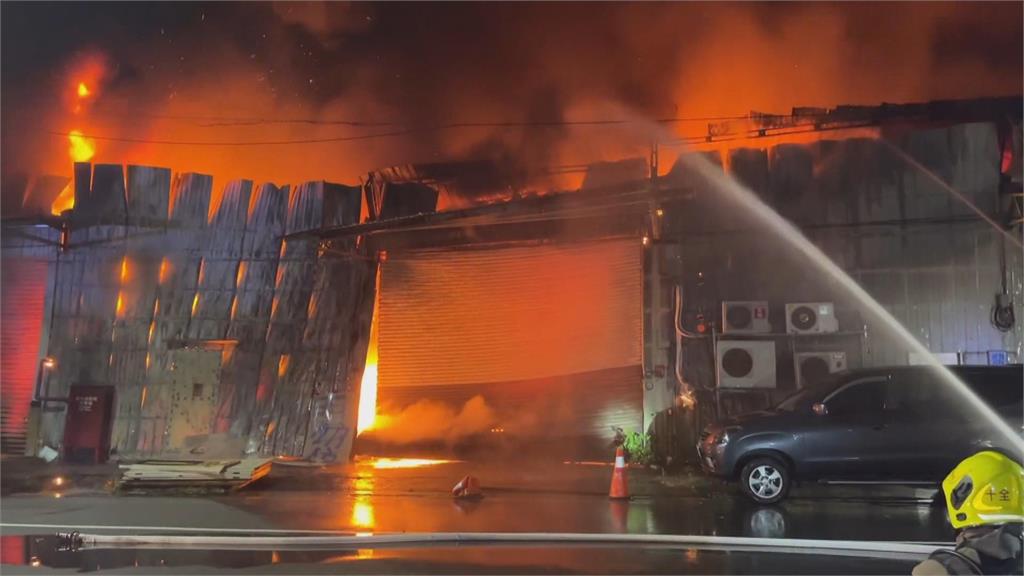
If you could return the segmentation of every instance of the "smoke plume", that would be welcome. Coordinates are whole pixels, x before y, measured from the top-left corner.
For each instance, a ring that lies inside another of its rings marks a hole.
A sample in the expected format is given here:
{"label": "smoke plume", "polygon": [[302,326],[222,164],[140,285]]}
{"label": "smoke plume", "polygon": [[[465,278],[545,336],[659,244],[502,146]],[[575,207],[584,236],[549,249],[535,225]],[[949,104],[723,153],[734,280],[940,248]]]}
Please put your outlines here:
{"label": "smoke plume", "polygon": [[392,444],[401,444],[440,441],[450,445],[464,438],[487,432],[493,427],[497,420],[495,413],[482,396],[477,395],[467,401],[457,410],[451,406],[443,403],[429,400],[421,400],[395,413],[388,413],[378,416],[378,428],[373,430],[372,437],[377,440]]}
{"label": "smoke plume", "polygon": [[[370,170],[389,165],[456,160],[488,160],[508,166],[515,186],[546,177],[545,186],[569,185],[555,167],[642,156],[652,137],[650,125],[578,126],[561,122],[588,119],[649,119],[744,114],[752,110],[786,113],[793,106],[822,106],[1018,94],[1022,80],[1022,5],[1018,3],[751,4],[487,3],[285,3],[193,4],[8,4],[2,22],[2,134],[4,183],[12,173],[71,174],[66,138],[50,133],[77,129],[86,134],[130,138],[135,142],[97,140],[94,162],[141,163],[215,174],[217,187],[237,176],[281,183],[320,178],[351,183]],[[77,112],[65,104],[80,75],[82,54],[100,54],[106,65],[86,108]],[[707,122],[676,122],[667,126],[676,135],[702,134]],[[243,143],[317,140],[399,133],[362,140],[248,146]],[[496,122],[529,123],[528,127],[448,125]]]}

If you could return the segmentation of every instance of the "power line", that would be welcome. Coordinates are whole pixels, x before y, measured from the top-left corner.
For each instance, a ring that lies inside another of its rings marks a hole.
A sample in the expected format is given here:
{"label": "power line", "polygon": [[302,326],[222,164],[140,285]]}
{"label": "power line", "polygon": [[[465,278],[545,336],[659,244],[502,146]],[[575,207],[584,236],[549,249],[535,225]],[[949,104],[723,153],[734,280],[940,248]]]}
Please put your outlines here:
{"label": "power line", "polygon": [[[430,126],[423,126],[420,128],[435,130],[469,128],[516,128],[590,126],[606,126],[648,123],[657,124],[668,124],[739,120],[746,120],[752,118],[748,115],[729,116],[671,117],[647,120],[631,119],[552,120],[528,121],[473,121],[448,123]],[[226,119],[222,121],[201,125],[206,127],[248,126],[266,124],[292,124],[370,126],[391,126],[400,125],[411,126],[407,124],[390,122],[361,122],[348,120],[290,119]]]}
{"label": "power line", "polygon": [[665,124],[738,120],[746,120],[751,118],[751,114],[717,115],[686,117],[667,117],[649,120],[635,119],[607,119],[516,121],[463,121],[433,125],[416,125],[405,122],[399,122],[387,120],[359,120],[336,118],[271,118],[263,116],[182,115],[157,114],[126,112],[122,110],[94,109],[90,113],[94,115],[121,117],[140,117],[161,120],[190,121],[202,121],[207,123],[198,125],[204,127],[253,126],[267,124],[296,124],[365,127],[402,126],[409,128],[440,129],[454,128],[501,127],[541,127],[617,125],[646,123]]}
{"label": "power line", "polygon": [[[366,140],[407,135],[418,131],[414,129],[408,129],[398,131],[323,138],[259,141],[195,141],[161,140],[75,133],[75,135],[82,138],[103,141],[110,141],[143,144],[201,146],[239,146],[237,147],[329,143]],[[71,132],[53,131],[47,131],[48,134],[65,137],[71,136]]]}
{"label": "power line", "polygon": [[[198,140],[194,141],[153,139],[93,134],[75,134],[81,137],[95,140],[145,144],[224,147],[241,147],[333,143],[370,140],[422,133],[473,128],[538,128],[584,126],[617,126],[643,123],[662,124],[705,121],[738,120],[750,120],[751,116],[705,116],[707,117],[667,118],[648,120],[618,119],[603,119],[568,121],[545,121],[459,122],[427,126],[414,126],[392,131],[340,136],[283,140],[221,141]],[[780,136],[872,126],[876,123],[863,123],[855,125],[823,126],[807,129],[808,125],[779,126],[774,133],[772,128],[757,128],[733,134],[724,134],[720,137],[699,135],[679,137],[661,142],[667,146],[721,142],[760,137]],[[252,121],[256,123],[292,123],[297,122],[357,125],[347,121],[282,120],[266,119]],[[60,131],[46,131],[51,135],[69,137],[71,133]],[[393,125],[384,123],[364,123],[359,125],[363,127]]]}
{"label": "power line", "polygon": [[158,120],[189,121],[198,121],[209,122],[205,124],[197,124],[202,127],[239,126],[269,124],[323,124],[356,127],[378,127],[399,125],[398,123],[389,121],[370,121],[339,119],[274,118],[258,116],[189,115],[157,114],[141,112],[134,112],[114,111],[106,109],[91,109],[89,114],[94,116],[128,118],[146,118]]}
{"label": "power line", "polygon": [[[435,132],[468,128],[485,128],[547,127],[579,125],[619,125],[633,122],[634,121],[586,121],[573,123],[462,123],[423,127],[416,127],[399,130],[366,134],[304,139],[253,141],[190,141],[168,140],[138,138],[92,134],[76,133],[78,137],[102,141],[110,141],[145,144],[198,146],[237,146],[241,147],[254,146],[309,144],[348,142],[409,135],[419,133]],[[64,137],[72,136],[70,132],[50,130],[48,134]]]}

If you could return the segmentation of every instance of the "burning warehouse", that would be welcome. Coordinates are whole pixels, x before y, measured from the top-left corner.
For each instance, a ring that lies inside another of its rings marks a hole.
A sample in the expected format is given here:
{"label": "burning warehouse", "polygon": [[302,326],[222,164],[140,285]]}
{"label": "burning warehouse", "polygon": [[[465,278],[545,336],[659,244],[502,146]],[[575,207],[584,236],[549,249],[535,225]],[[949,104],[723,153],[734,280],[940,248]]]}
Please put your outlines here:
{"label": "burning warehouse", "polygon": [[[5,58],[3,122],[3,445],[6,452],[54,450],[70,458],[181,454],[219,443],[225,452],[345,460],[355,451],[462,450],[523,445],[571,458],[603,454],[617,434],[650,434],[660,456],[687,459],[703,424],[766,405],[832,370],[907,363],[926,351],[969,364],[1021,359],[1019,249],[1006,230],[1019,231],[1020,97],[985,98],[1019,91],[1019,35],[1019,5],[979,12],[960,5],[891,6],[881,23],[870,5],[749,5],[442,5],[269,3],[257,5],[122,6],[104,11],[69,4],[62,19],[29,4],[5,11]],[[844,272],[924,344],[911,351],[835,272]],[[79,396],[105,407],[92,423],[75,422]],[[803,232],[810,245],[772,228],[772,209]],[[722,172],[754,193],[732,195]],[[823,270],[810,248],[820,249],[837,269]]]}
{"label": "burning warehouse", "polygon": [[529,3],[347,2],[0,2],[0,567],[106,570],[403,573],[1021,573],[1024,329],[1018,317],[1024,297],[1024,3],[534,2]]}
{"label": "burning warehouse", "polygon": [[[4,447],[13,451],[59,448],[67,459],[185,454],[202,441],[219,437],[223,450],[334,461],[348,458],[358,433],[357,450],[527,446],[569,458],[605,452],[617,433],[650,433],[660,454],[688,460],[700,425],[778,400],[821,372],[914,361],[872,313],[801,258],[786,254],[750,210],[724,203],[711,175],[724,169],[788,219],[913,332],[923,334],[928,350],[969,364],[1020,358],[1021,330],[1009,311],[1021,295],[1020,252],[970,206],[1011,226],[1020,226],[1020,98],[806,111],[787,116],[753,116],[740,131],[716,124],[682,156],[666,141],[649,158],[583,166],[579,191],[532,193],[499,165],[485,163],[420,164],[372,172],[359,187],[313,181],[292,187],[235,179],[215,193],[210,176],[144,166],[77,163],[71,209],[44,219],[4,221]],[[83,429],[74,407],[83,395],[99,403],[103,417]],[[955,309],[941,296],[950,291],[958,297]]]}

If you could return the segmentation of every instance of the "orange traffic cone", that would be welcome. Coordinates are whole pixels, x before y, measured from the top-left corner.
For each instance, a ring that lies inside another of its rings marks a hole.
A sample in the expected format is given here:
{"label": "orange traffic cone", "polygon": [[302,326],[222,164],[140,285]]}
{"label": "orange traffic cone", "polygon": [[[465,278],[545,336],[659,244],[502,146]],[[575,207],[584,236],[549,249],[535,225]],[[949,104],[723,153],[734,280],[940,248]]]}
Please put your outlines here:
{"label": "orange traffic cone", "polygon": [[629,494],[626,473],[625,459],[623,447],[619,446],[616,451],[615,464],[609,493],[609,497],[613,499],[629,499]]}
{"label": "orange traffic cone", "polygon": [[460,482],[456,484],[452,491],[453,497],[457,499],[475,499],[482,498],[483,494],[480,488],[479,481],[475,476],[467,475]]}

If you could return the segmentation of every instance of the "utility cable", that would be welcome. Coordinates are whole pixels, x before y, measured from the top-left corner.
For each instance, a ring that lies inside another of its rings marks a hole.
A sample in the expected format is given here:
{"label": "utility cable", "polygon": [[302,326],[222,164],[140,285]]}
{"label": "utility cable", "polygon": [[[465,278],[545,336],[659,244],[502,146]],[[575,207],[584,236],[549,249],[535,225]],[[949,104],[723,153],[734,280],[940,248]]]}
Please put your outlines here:
{"label": "utility cable", "polygon": [[[260,116],[201,115],[175,114],[156,114],[101,108],[89,110],[91,115],[108,117],[147,118],[158,120],[206,122],[198,125],[204,127],[253,126],[257,125],[294,124],[361,127],[380,127],[391,126],[416,127],[412,123],[389,120],[358,120],[346,118],[279,118]],[[747,120],[757,118],[748,114],[733,114],[729,115],[677,116],[649,119],[618,118],[614,119],[601,118],[578,120],[567,120],[559,119],[514,121],[492,120],[470,120],[419,126],[438,128],[524,127],[594,126],[650,123],[663,124],[741,120]],[[794,118],[790,115],[771,115],[770,118]]]}
{"label": "utility cable", "polygon": [[[427,127],[415,127],[385,132],[378,132],[367,134],[284,140],[218,141],[196,140],[169,140],[75,133],[78,137],[102,141],[110,141],[141,144],[223,147],[241,147],[314,144],[362,141],[455,129],[483,127],[506,128],[524,127],[569,126],[575,124],[515,123],[484,123],[476,124],[467,123],[442,125]],[[683,137],[658,143],[667,146],[682,146],[694,144],[708,144],[765,137],[774,137],[876,126],[876,124],[858,124],[852,125],[794,130],[767,133],[763,130],[749,130],[736,135],[722,138],[699,136]],[[618,125],[629,121],[595,121],[585,125]],[[71,132],[52,130],[47,130],[48,134],[65,138],[71,136]]]}

